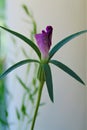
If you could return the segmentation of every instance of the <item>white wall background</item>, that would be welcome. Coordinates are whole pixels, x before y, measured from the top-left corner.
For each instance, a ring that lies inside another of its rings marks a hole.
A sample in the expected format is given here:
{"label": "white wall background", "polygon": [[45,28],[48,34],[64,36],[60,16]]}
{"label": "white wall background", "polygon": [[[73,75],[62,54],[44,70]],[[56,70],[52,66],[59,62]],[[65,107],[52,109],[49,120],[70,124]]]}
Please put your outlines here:
{"label": "white wall background", "polygon": [[[82,85],[66,74],[60,70],[56,70],[56,68],[52,66],[53,76],[54,82],[54,92],[55,102],[53,105],[50,101],[47,92],[46,87],[44,87],[43,95],[41,100],[46,102],[46,105],[40,109],[40,114],[36,121],[35,130],[86,130],[86,99],[86,88]],[[54,29],[53,38],[53,44],[57,43],[60,40],[66,36],[72,33],[82,30],[86,28],[86,19],[85,17],[86,13],[85,0],[52,0],[54,1],[48,0],[39,0],[33,1],[35,0],[29,0],[31,1],[26,0],[26,1],[33,11],[35,17],[38,24],[38,31],[40,31],[48,25],[52,25]],[[86,62],[86,41],[85,36],[80,36],[82,37],[77,38],[65,46],[56,54],[55,58],[61,61],[67,65],[71,68],[85,81],[86,81],[86,69],[87,71]],[[7,13],[8,25],[13,29],[17,31],[21,32],[26,35],[28,35],[29,27],[23,22],[23,18],[26,17],[23,12],[22,7],[21,9],[22,0],[7,0]],[[15,84],[11,81],[14,81],[12,77],[13,73],[9,75],[10,81],[9,86],[10,84],[11,90],[16,96],[15,97],[15,104],[19,104],[19,99],[21,96],[20,91],[22,91],[18,89],[17,84]],[[10,109],[11,115],[11,120],[15,120],[12,106]],[[15,127],[11,127],[11,130],[15,130],[17,128]],[[20,46],[19,44],[18,53],[19,51]],[[20,54],[20,59],[22,59],[21,55]],[[13,52],[15,48],[12,48]],[[11,54],[9,51],[9,55],[11,56]],[[11,48],[11,45],[9,45],[10,47]],[[22,72],[23,73],[24,69]]]}

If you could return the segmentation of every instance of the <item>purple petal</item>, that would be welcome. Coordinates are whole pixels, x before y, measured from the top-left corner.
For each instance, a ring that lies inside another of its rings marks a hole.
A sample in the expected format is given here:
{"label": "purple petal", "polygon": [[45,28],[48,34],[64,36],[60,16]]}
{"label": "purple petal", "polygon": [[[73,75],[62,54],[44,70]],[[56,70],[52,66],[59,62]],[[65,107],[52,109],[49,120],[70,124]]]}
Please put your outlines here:
{"label": "purple petal", "polygon": [[42,30],[42,33],[38,34],[35,35],[36,40],[39,48],[43,57],[46,58],[48,57],[49,50],[52,44],[52,33],[53,29],[52,26],[47,26],[46,29],[46,31]]}

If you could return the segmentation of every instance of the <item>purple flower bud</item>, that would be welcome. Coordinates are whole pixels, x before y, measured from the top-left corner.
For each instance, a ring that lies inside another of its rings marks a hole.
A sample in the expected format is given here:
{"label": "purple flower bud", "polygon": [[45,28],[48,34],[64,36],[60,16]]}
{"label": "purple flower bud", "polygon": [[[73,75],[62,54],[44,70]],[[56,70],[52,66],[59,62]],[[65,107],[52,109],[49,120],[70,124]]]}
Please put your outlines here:
{"label": "purple flower bud", "polygon": [[52,26],[47,26],[46,28],[46,32],[45,30],[42,30],[42,33],[36,34],[35,35],[36,40],[41,53],[42,59],[45,59],[43,60],[48,59],[49,55],[49,51],[52,44],[52,33],[53,29]]}

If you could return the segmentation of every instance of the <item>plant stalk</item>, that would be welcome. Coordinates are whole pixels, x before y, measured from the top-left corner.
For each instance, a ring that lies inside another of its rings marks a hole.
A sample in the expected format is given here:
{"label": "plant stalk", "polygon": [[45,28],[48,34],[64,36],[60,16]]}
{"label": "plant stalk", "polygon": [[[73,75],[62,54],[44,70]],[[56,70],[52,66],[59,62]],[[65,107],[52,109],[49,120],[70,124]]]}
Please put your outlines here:
{"label": "plant stalk", "polygon": [[40,84],[39,88],[37,101],[35,110],[33,120],[32,121],[31,130],[34,130],[35,123],[38,111],[40,103],[42,91],[44,83],[44,80],[43,80],[39,82],[41,83]]}

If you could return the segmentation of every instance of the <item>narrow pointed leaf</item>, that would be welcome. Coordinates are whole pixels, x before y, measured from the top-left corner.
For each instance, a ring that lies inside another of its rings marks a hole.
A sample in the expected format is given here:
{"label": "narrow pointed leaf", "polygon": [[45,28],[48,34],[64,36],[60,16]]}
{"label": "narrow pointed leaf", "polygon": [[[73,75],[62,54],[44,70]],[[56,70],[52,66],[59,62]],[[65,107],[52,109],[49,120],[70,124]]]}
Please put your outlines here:
{"label": "narrow pointed leaf", "polygon": [[23,104],[22,103],[21,110],[23,114],[23,115],[27,115],[26,110],[26,106]]}
{"label": "narrow pointed leaf", "polygon": [[20,118],[20,113],[18,109],[16,107],[16,111],[17,119],[20,120],[21,116]]}
{"label": "narrow pointed leaf", "polygon": [[50,66],[47,64],[45,64],[44,67],[45,76],[47,88],[49,96],[52,102],[54,101],[53,96],[53,87],[52,78]]}
{"label": "narrow pointed leaf", "polygon": [[0,27],[1,28],[5,30],[19,38],[25,42],[30,46],[32,47],[39,57],[40,59],[41,55],[41,54],[37,46],[29,39],[23,35],[19,33],[14,31],[1,26]]}
{"label": "narrow pointed leaf", "polygon": [[78,81],[84,85],[85,85],[85,84],[79,76],[73,71],[68,67],[62,63],[58,61],[54,60],[50,60],[50,64],[51,63],[55,65],[67,73]]}
{"label": "narrow pointed leaf", "polygon": [[4,78],[5,76],[15,69],[23,65],[28,63],[35,62],[39,63],[39,61],[31,59],[26,59],[28,60],[23,60],[15,64],[6,70],[5,72],[0,75],[0,79]]}
{"label": "narrow pointed leaf", "polygon": [[24,3],[22,6],[27,15],[30,16],[29,10],[28,9],[26,5]]}
{"label": "narrow pointed leaf", "polygon": [[83,30],[83,31],[78,32],[71,35],[65,38],[56,44],[52,49],[49,54],[49,59],[51,59],[51,56],[52,58],[54,54],[64,45],[71,40],[84,33],[87,33],[87,30]]}
{"label": "narrow pointed leaf", "polygon": [[30,90],[22,80],[19,76],[16,76],[17,79],[23,88],[27,91],[29,91]]}

